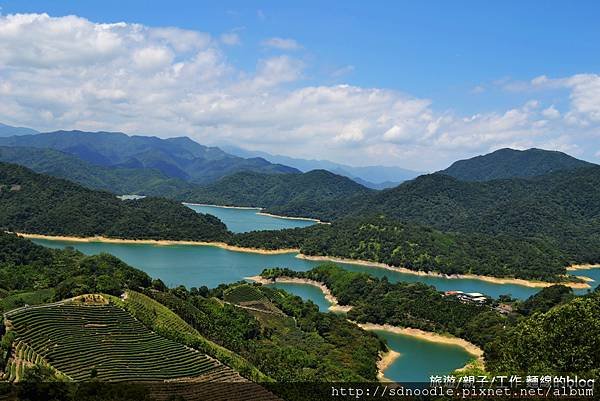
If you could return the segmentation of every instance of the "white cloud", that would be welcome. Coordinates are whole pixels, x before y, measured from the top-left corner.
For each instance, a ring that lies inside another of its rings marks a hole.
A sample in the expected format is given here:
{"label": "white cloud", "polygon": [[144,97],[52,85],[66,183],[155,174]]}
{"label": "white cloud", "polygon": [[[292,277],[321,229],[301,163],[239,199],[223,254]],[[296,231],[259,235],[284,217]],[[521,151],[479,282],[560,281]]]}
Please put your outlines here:
{"label": "white cloud", "polygon": [[542,113],[543,116],[549,119],[555,119],[559,118],[561,114],[560,113],[554,106],[555,105],[551,105],[551,106],[543,110]]}
{"label": "white cloud", "polygon": [[238,34],[234,32],[228,32],[230,33],[225,33],[220,36],[221,42],[225,44],[226,45],[232,46],[239,45],[242,43]]}
{"label": "white cloud", "polygon": [[532,86],[539,88],[551,89],[564,88],[570,90],[570,98],[571,110],[567,113],[566,118],[570,123],[574,124],[587,125],[600,122],[600,75],[596,74],[577,74],[570,77],[564,78],[552,79],[545,76],[538,77],[532,80]]}
{"label": "white cloud", "polygon": [[302,74],[304,64],[300,61],[286,56],[279,56],[266,59],[259,61],[257,73],[253,79],[252,78],[250,89],[254,90],[272,87],[285,83],[296,81]]}
{"label": "white cloud", "polygon": [[147,47],[135,51],[133,55],[133,61],[139,68],[147,70],[160,69],[165,67],[171,63],[173,59],[173,54],[169,49],[162,47]]}
{"label": "white cloud", "polygon": [[275,37],[263,41],[262,44],[264,47],[268,47],[277,49],[282,50],[297,50],[301,48],[301,46],[295,40]]}
{"label": "white cloud", "polygon": [[163,137],[187,135],[205,144],[233,142],[241,146],[303,157],[322,158],[358,165],[373,164],[402,165],[424,170],[440,169],[455,159],[505,146],[525,147],[546,145],[575,152],[586,150],[579,140],[596,141],[600,124],[600,76],[589,74],[558,79],[538,78],[527,84],[540,90],[559,88],[568,89],[570,106],[564,112],[538,99],[508,110],[483,112],[468,116],[433,109],[431,100],[419,98],[392,90],[345,85],[304,85],[306,61],[286,55],[257,60],[255,71],[244,71],[231,64],[226,55],[226,39],[199,32],[174,28],[158,28],[126,23],[100,24],[76,16],[54,17],[42,14],[0,16],[0,121],[46,130],[59,129],[112,130],[158,135]]}

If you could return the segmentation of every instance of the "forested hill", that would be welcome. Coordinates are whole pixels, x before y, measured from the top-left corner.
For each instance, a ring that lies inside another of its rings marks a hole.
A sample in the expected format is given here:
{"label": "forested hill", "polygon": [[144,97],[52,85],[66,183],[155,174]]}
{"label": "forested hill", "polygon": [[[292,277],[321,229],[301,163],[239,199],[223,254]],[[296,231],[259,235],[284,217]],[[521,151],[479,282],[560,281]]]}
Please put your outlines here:
{"label": "forested hill", "polygon": [[195,186],[177,178],[168,177],[157,169],[137,168],[105,167],[92,164],[75,156],[53,149],[26,147],[14,147],[0,146],[0,161],[22,165],[39,173],[46,174],[59,178],[67,179],[91,189],[101,190],[119,194],[138,194],[150,196],[173,196],[179,193],[188,191]]}
{"label": "forested hill", "polygon": [[556,247],[544,240],[517,238],[504,235],[496,236],[473,233],[446,233],[417,224],[403,222],[385,217],[372,216],[365,218],[353,218],[336,221],[329,225],[314,225],[306,228],[275,231],[264,231],[239,234],[232,238],[232,244],[247,247],[288,248],[299,248],[302,254],[308,255],[338,257],[352,259],[367,260],[417,271],[433,271],[445,274],[474,274],[501,277],[511,277],[549,281],[564,281],[566,261],[560,251]]}
{"label": "forested hill", "polygon": [[450,167],[439,172],[465,181],[483,181],[508,178],[523,178],[544,175],[553,172],[593,166],[592,163],[580,160],[561,152],[533,148],[521,151],[508,148],[503,148],[488,154],[454,162]]}
{"label": "forested hill", "polygon": [[35,173],[23,167],[0,162],[0,230],[56,235],[89,236],[99,235],[118,238],[144,239],[203,240],[225,240],[230,235],[224,224],[214,216],[199,214],[176,202],[158,198],[149,198],[133,201],[121,201],[110,193],[90,190],[65,180]]}
{"label": "forested hill", "polygon": [[277,174],[239,173],[226,177],[215,183],[181,195],[181,199],[192,202],[242,206],[258,206],[266,208],[270,212],[289,216],[306,217],[320,217],[328,213],[328,208],[333,205],[342,203],[353,197],[366,195],[376,192],[361,185],[346,177],[340,176],[324,170],[315,170],[302,174]]}
{"label": "forested hill", "polygon": [[358,198],[339,205],[331,205],[329,218],[348,216],[358,216],[377,213],[403,221],[409,221],[431,226],[443,231],[505,235],[517,238],[542,238],[561,250],[569,261],[586,262],[600,262],[600,165],[594,167],[563,171],[528,179],[495,180],[486,182],[463,182],[449,176],[438,174],[422,176],[392,189],[379,192],[369,197]]}
{"label": "forested hill", "polygon": [[56,132],[0,138],[0,145],[45,148],[59,150],[73,155],[93,164],[108,167],[143,168],[157,169],[167,176],[177,178],[196,183],[207,183],[240,171],[255,171],[265,173],[298,173],[299,171],[290,167],[271,163],[261,158],[245,159],[231,155],[215,147],[207,147],[199,144],[186,137],[164,139],[145,136],[129,136],[122,133],[104,132],[57,131]]}

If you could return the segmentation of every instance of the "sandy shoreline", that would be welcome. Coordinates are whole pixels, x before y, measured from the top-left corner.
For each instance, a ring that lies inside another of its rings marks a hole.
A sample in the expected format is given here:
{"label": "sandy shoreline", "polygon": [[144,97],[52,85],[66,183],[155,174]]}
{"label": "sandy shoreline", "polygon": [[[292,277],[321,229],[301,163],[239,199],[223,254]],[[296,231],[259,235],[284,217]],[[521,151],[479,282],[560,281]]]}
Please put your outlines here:
{"label": "sandy shoreline", "polygon": [[279,277],[274,280],[270,280],[265,278],[261,276],[254,276],[245,278],[262,284],[271,284],[275,282],[284,283],[291,283],[311,285],[320,288],[324,295],[326,300],[331,304],[328,309],[329,311],[334,312],[340,312],[345,313],[352,309],[352,306],[348,305],[340,305],[337,299],[326,286],[322,283],[313,280],[301,278],[283,277]]}
{"label": "sandy shoreline", "polygon": [[111,238],[99,236],[95,237],[54,236],[46,235],[23,233],[15,233],[19,236],[30,239],[41,239],[59,241],[86,243],[100,242],[105,243],[130,244],[141,244],[159,246],[188,245],[191,246],[209,246],[216,247],[236,252],[264,254],[270,255],[273,254],[279,254],[298,253],[299,249],[287,249],[267,250],[256,248],[247,248],[230,245],[219,242],[186,241],[174,240],[139,240]]}
{"label": "sandy shoreline", "polygon": [[322,220],[312,218],[302,217],[294,217],[278,215],[273,214],[264,212],[261,211],[261,212],[256,213],[259,215],[271,217],[276,218],[293,220],[310,221],[320,224],[331,224],[331,223],[320,221]]}
{"label": "sandy shoreline", "polygon": [[600,268],[600,264],[574,264],[576,265],[571,265],[567,267],[568,272],[569,271],[584,270],[588,270],[598,268]]}
{"label": "sandy shoreline", "polygon": [[377,363],[377,367],[378,371],[377,376],[378,380],[382,382],[394,382],[385,376],[385,370],[391,366],[395,360],[401,356],[401,354],[394,350],[388,349],[388,351],[384,353],[385,352],[380,352],[380,358]]}
{"label": "sandy shoreline", "polygon": [[316,261],[327,261],[337,263],[342,263],[376,267],[398,272],[412,275],[436,277],[447,279],[471,279],[483,281],[496,284],[512,284],[535,288],[543,288],[558,284],[562,284],[575,289],[586,289],[592,287],[587,283],[577,283],[571,282],[557,283],[511,278],[500,278],[489,276],[470,274],[466,274],[446,275],[441,273],[417,271],[406,268],[393,266],[381,263],[363,260],[359,260],[325,256],[310,256],[299,253],[296,257],[302,259]]}

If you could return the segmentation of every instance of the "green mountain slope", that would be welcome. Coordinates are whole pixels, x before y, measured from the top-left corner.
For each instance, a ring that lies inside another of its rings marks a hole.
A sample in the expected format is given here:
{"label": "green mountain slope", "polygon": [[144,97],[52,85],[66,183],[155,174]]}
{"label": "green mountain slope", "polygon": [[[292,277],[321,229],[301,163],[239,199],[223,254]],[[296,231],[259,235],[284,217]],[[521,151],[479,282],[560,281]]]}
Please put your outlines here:
{"label": "green mountain slope", "polygon": [[0,227],[4,230],[56,235],[92,236],[99,235],[119,238],[148,239],[224,240],[230,236],[224,224],[213,216],[200,214],[176,202],[158,198],[147,198],[135,201],[121,201],[110,193],[90,190],[68,181],[35,173],[23,167],[0,162]]}
{"label": "green mountain slope", "polygon": [[563,251],[567,259],[580,262],[600,261],[600,165],[588,168],[562,171],[529,179],[514,179],[483,182],[464,182],[445,175],[437,174],[423,176],[390,190],[382,191],[366,199],[357,199],[347,203],[345,209],[332,205],[330,209],[335,215],[357,216],[368,213],[380,213],[398,220],[414,222],[434,227],[443,231],[473,232],[496,235],[507,235],[518,238],[538,238],[550,241],[558,249]]}
{"label": "green mountain slope", "polygon": [[348,178],[337,175],[324,170],[315,170],[302,174],[286,174],[272,175],[253,173],[240,173],[224,178],[217,182],[181,195],[181,199],[188,200],[192,202],[242,206],[258,206],[266,208],[270,212],[289,216],[306,217],[318,217],[327,212],[328,204],[343,202],[352,197],[370,194],[375,191],[366,188]]}
{"label": "green mountain slope", "polygon": [[14,147],[0,146],[0,161],[22,165],[37,172],[69,180],[92,189],[107,191],[117,194],[138,194],[150,196],[167,196],[190,190],[194,186],[180,179],[168,177],[156,169],[108,167],[95,165],[63,152],[52,149],[25,147]]}
{"label": "green mountain slope", "polygon": [[274,164],[260,158],[245,159],[230,155],[215,147],[207,147],[199,144],[186,137],[163,139],[145,136],[131,136],[121,133],[69,131],[56,131],[56,132],[0,138],[0,145],[45,148],[58,150],[75,156],[95,165],[129,168],[149,168],[158,170],[168,177],[177,178],[196,183],[208,183],[227,175],[242,171],[253,171],[265,173],[296,173],[300,171],[290,167]]}
{"label": "green mountain slope", "polygon": [[474,274],[501,277],[511,277],[552,281],[563,281],[567,263],[561,252],[549,242],[541,239],[517,238],[505,235],[491,235],[476,233],[453,233],[443,232],[414,223],[407,223],[381,216],[342,219],[334,222],[330,225],[317,225],[301,229],[244,233],[236,235],[231,241],[237,245],[250,247],[299,248],[302,253],[308,255],[337,257],[362,260],[367,260],[418,271],[433,271],[445,274]]}
{"label": "green mountain slope", "polygon": [[464,160],[457,161],[446,169],[439,172],[465,181],[484,181],[498,179],[520,177],[520,178],[537,176],[559,171],[592,166],[594,164],[580,160],[561,152],[533,148],[523,151],[506,148],[488,154]]}

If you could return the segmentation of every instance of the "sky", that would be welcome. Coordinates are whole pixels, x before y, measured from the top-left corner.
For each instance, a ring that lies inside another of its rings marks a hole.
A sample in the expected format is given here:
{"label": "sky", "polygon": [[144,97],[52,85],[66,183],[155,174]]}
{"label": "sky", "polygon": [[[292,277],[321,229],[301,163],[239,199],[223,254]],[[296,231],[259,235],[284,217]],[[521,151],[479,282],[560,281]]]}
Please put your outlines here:
{"label": "sky", "polygon": [[443,168],[455,160],[507,147],[522,149],[533,147],[559,150],[593,162],[600,162],[600,23],[600,1],[452,1],[328,1],[167,1],[0,1],[0,122],[46,131],[61,129],[104,130],[165,137],[186,135],[205,145],[233,144],[243,148],[305,158],[327,159],[353,165],[391,165],[427,172]]}

